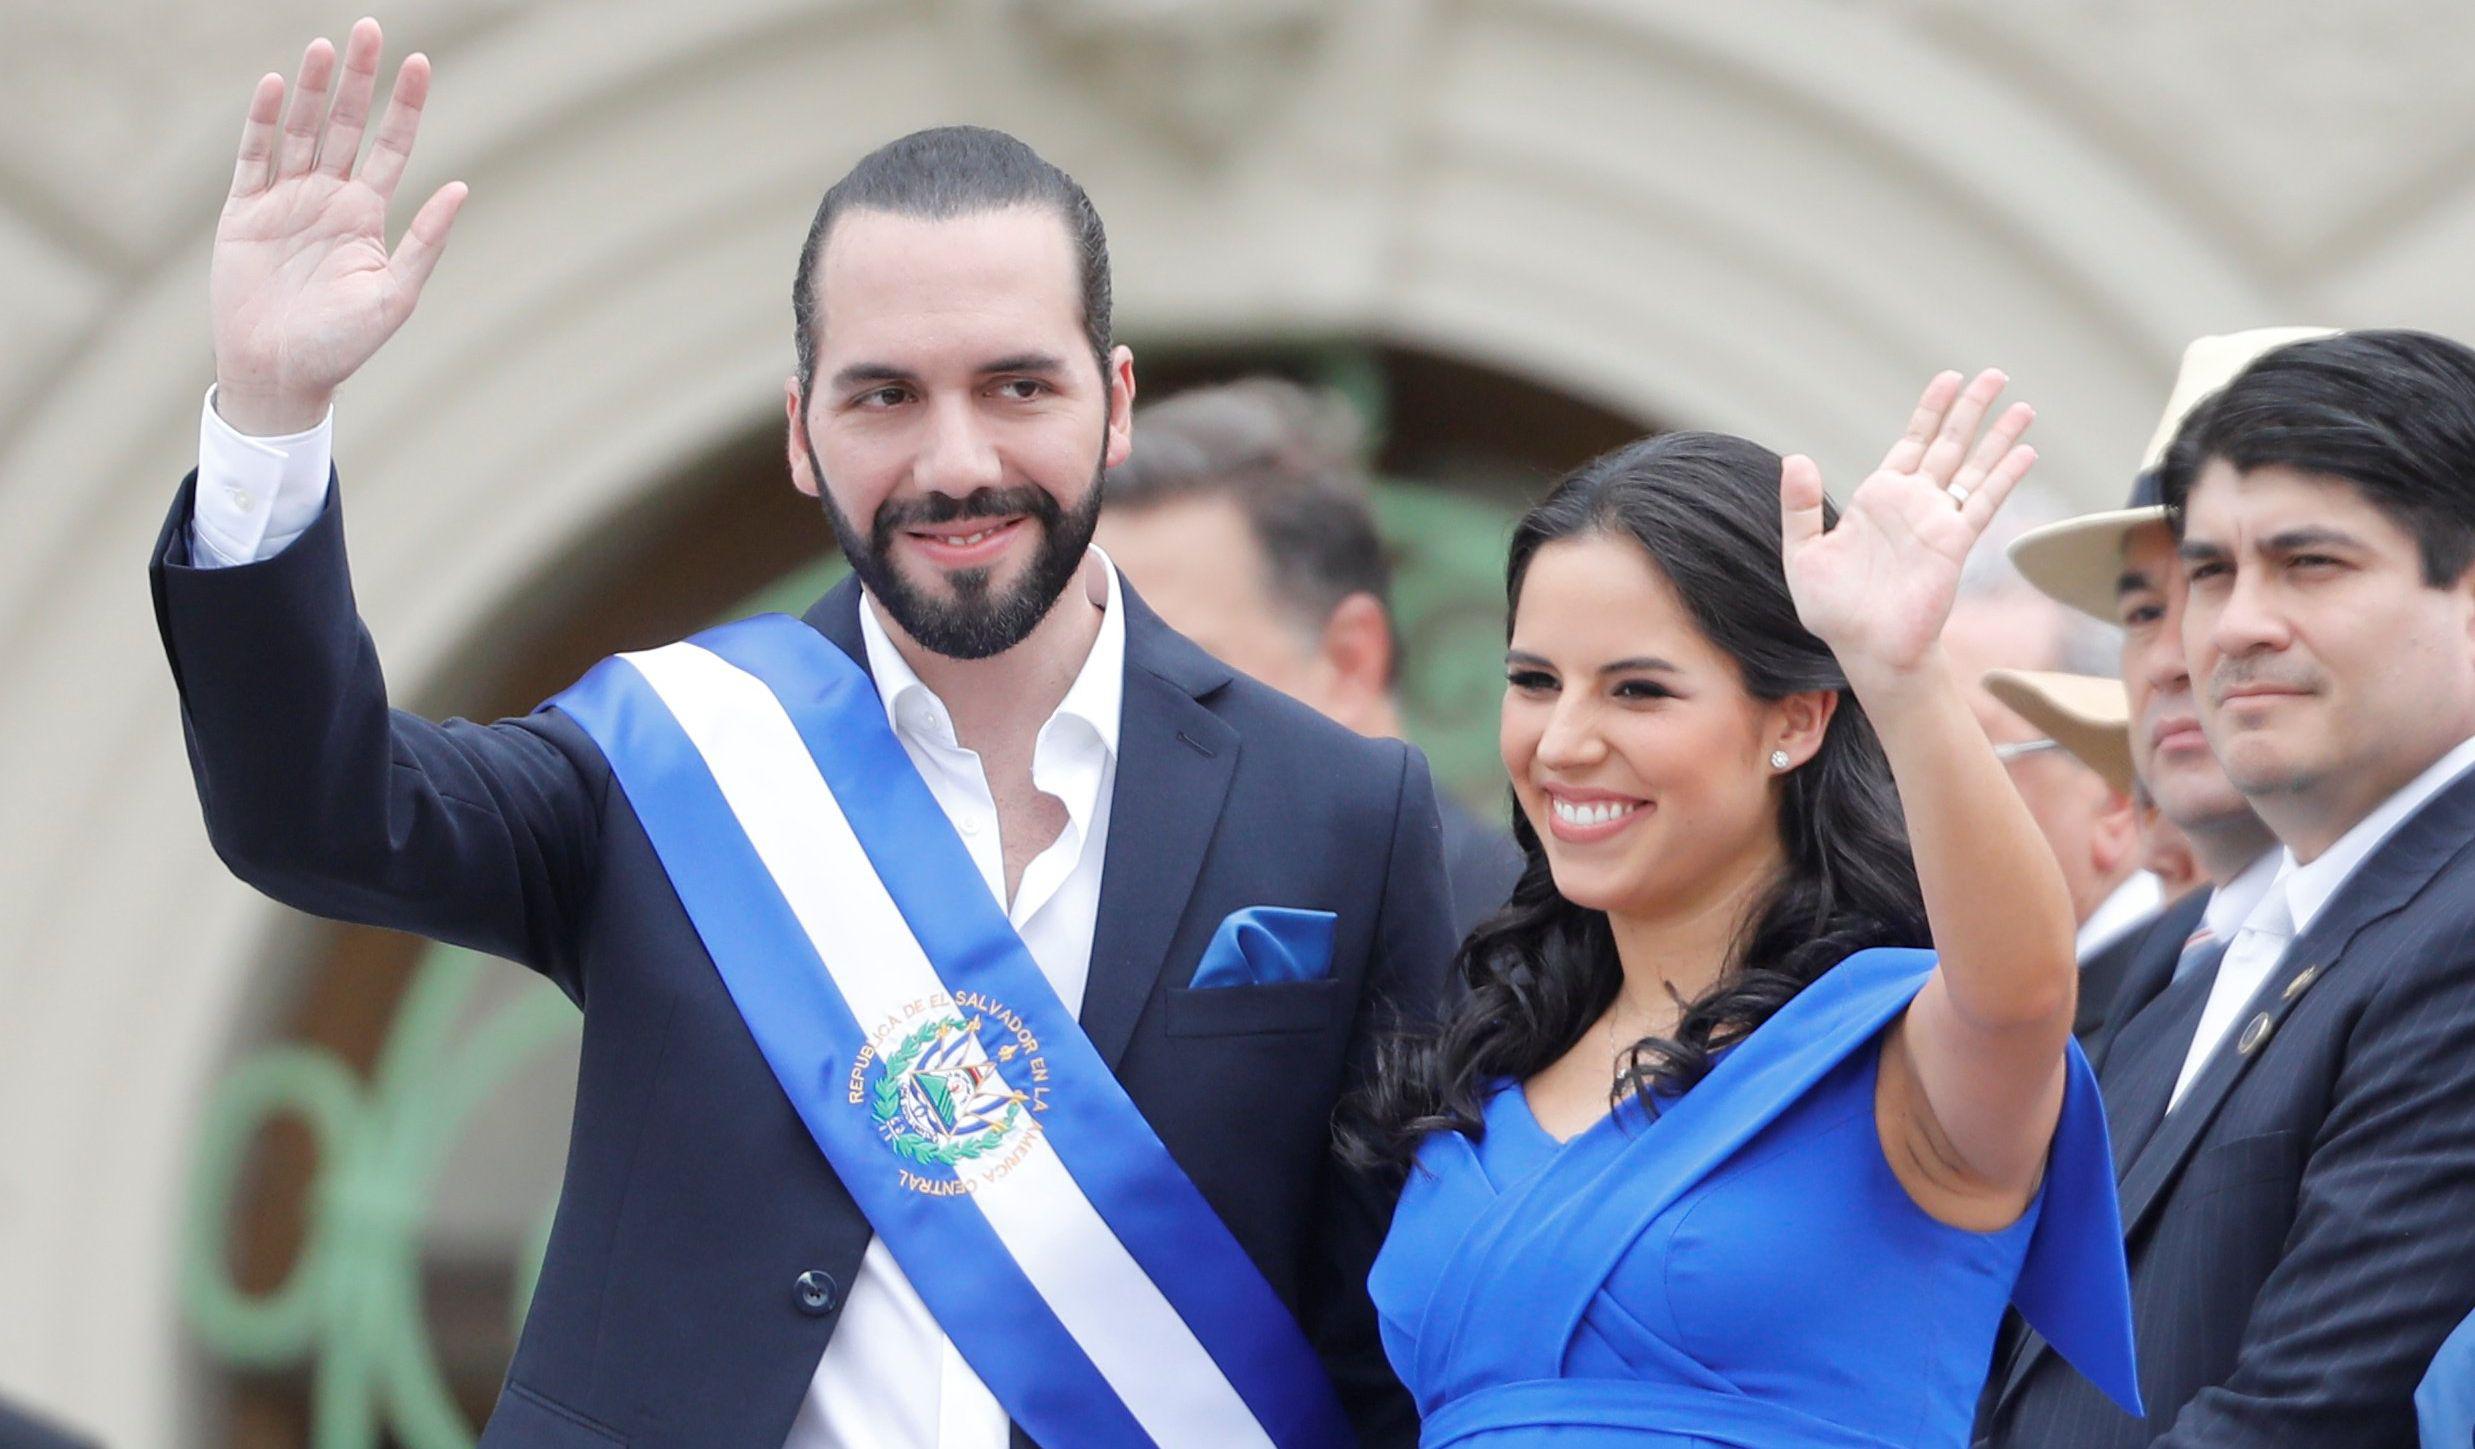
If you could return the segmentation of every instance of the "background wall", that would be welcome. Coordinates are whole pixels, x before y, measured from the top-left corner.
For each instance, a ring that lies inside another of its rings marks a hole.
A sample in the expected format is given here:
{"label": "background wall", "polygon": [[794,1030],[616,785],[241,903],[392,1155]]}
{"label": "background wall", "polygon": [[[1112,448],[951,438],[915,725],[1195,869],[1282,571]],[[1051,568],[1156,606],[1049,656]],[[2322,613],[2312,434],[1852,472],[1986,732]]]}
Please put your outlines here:
{"label": "background wall", "polygon": [[[2004,8],[1951,0],[909,0],[901,5],[729,0],[684,5],[435,0],[385,12],[392,51],[428,49],[439,76],[408,196],[461,177],[474,193],[420,314],[343,400],[338,422],[360,596],[402,703],[455,712],[498,697],[493,649],[541,613],[591,614],[593,562],[675,525],[718,476],[772,488],[791,261],[819,190],[870,145],[920,125],[969,119],[1021,133],[1089,186],[1115,240],[1121,328],[1139,349],[1387,348],[1454,360],[1638,425],[1718,427],[1814,454],[1847,487],[1934,368],[2002,364],[2040,407],[2045,480],[2095,507],[2125,486],[2185,339],[2263,323],[2410,324],[2475,337],[2475,9],[2441,0],[2055,0]],[[205,255],[250,82],[356,12],[318,1],[13,0],[0,18],[0,318],[0,1290],[0,1389],[124,1443],[222,1442],[227,1375],[186,1328],[179,1292],[202,1106],[239,1057],[288,1030],[342,945],[230,882],[203,842],[139,569],[173,484],[189,465],[206,381]],[[727,552],[692,565],[729,583]]]}

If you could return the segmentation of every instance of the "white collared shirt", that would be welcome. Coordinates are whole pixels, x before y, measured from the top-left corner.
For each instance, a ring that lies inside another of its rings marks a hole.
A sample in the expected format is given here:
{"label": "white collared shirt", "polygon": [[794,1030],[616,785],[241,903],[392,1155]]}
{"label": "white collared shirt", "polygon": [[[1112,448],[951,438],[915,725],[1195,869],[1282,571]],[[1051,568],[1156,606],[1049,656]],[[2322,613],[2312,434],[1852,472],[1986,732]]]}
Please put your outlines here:
{"label": "white collared shirt", "polygon": [[[946,1337],[879,1237],[867,1248],[786,1443],[786,1449],[1005,1449],[1010,1418]],[[1126,637],[1121,585],[1113,563],[1095,546],[1072,587],[1097,588],[1105,611],[1092,651],[1034,743],[1033,784],[1062,803],[1069,819],[1056,840],[1028,863],[1007,915],[1069,1012],[1080,1013],[1096,922],[1122,716]],[[315,522],[324,505],[332,450],[332,414],[312,430],[279,439],[240,435],[214,412],[210,391],[201,425],[200,467],[192,523],[193,563],[206,568],[272,558]],[[903,659],[867,600],[859,611],[868,664],[895,735],[967,848],[993,898],[1005,900],[1004,859],[994,800],[979,758],[957,742],[950,713]],[[807,1265],[785,1264],[786,1276]]]}
{"label": "white collared shirt", "polygon": [[2103,900],[2078,929],[2075,939],[2075,955],[2083,964],[2155,914],[2163,903],[2163,885],[2155,874],[2142,869],[2131,874]]}
{"label": "white collared shirt", "polygon": [[[2275,913],[2290,922],[2283,941],[2287,945],[2304,934],[2366,860],[2424,805],[2475,764],[2475,737],[2448,751],[2366,815],[2310,863],[2298,863],[2290,848],[2273,853],[2279,862],[2270,887],[2282,895],[2282,907]],[[2224,1041],[2242,1011],[2282,961],[2283,952],[2238,952],[2240,932],[2221,962],[2170,1101],[2170,1111]],[[2268,889],[2244,912],[2246,924],[2264,911]]]}
{"label": "white collared shirt", "polygon": [[2282,848],[2273,846],[2265,850],[2231,880],[2213,890],[2205,906],[2201,925],[2214,939],[2230,941],[2283,869],[2286,856]]}

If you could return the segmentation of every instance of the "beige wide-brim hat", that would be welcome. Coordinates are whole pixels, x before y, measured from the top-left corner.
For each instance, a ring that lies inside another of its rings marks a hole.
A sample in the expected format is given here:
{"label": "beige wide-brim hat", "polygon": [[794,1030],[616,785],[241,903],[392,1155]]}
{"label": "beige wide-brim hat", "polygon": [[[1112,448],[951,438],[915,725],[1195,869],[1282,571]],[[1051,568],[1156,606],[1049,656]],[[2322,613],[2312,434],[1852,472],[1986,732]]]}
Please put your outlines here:
{"label": "beige wide-brim hat", "polygon": [[2109,623],[2117,622],[2116,602],[2126,538],[2133,530],[2167,521],[2158,490],[2158,467],[2188,413],[2265,353],[2296,342],[2334,335],[2333,329],[2282,326],[2200,338],[2188,346],[2162,418],[2146,450],[2128,507],[2078,517],[2023,533],[2009,545],[2009,557],[2035,588],[2069,607]]}
{"label": "beige wide-brim hat", "polygon": [[1981,681],[1995,699],[2039,729],[2122,793],[2132,793],[2135,778],[2129,740],[2128,692],[2117,678],[1999,669],[1986,672]]}

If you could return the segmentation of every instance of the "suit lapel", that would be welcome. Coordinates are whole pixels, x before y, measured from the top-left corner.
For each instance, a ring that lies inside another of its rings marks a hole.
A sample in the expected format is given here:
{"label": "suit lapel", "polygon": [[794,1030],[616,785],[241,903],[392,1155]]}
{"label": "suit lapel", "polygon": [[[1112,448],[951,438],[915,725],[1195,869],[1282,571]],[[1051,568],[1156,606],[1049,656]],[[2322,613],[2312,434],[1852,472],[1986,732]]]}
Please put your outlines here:
{"label": "suit lapel", "polygon": [[2231,1035],[2134,1159],[2122,1182],[2122,1212],[2127,1237],[2137,1233],[2154,1211],[2228,1096],[2256,1062],[2274,1050],[2280,1026],[2310,989],[2343,968],[2348,947],[2364,928],[2402,908],[2431,881],[2440,868],[2475,842],[2475,775],[2453,783],[2414,814],[2356,870],[2310,928],[2296,939],[2238,1016]]}
{"label": "suit lapel", "polygon": [[1238,734],[1200,701],[1229,681],[1229,671],[1172,631],[1126,586],[1127,662],[1119,751],[1089,975],[1080,1020],[1103,1060],[1116,1067],[1159,980],[1217,827],[1241,746]]}
{"label": "suit lapel", "polygon": [[855,576],[847,576],[823,595],[803,614],[803,621],[823,635],[853,660],[872,678],[859,612],[863,604],[862,590]]}
{"label": "suit lapel", "polygon": [[2224,954],[2219,944],[2208,962],[2160,994],[2134,1023],[2127,1024],[2126,1035],[2135,1035],[2102,1076],[2108,1099],[2110,1128],[2118,1180],[2127,1176],[2140,1151],[2163,1120],[2182,1061],[2210,993],[2217,959]]}

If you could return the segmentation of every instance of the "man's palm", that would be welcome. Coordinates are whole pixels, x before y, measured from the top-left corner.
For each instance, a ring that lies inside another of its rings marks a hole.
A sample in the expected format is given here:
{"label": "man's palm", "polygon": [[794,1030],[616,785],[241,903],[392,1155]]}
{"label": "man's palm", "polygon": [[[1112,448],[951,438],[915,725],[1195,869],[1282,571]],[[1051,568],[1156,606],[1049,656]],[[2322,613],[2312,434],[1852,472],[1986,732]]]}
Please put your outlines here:
{"label": "man's palm", "polygon": [[400,68],[387,114],[365,164],[355,165],[375,83],[380,37],[375,21],[363,20],[352,33],[331,110],[326,93],[335,71],[333,50],[322,39],[308,47],[287,115],[282,78],[264,77],[253,97],[229,197],[218,227],[210,286],[220,401],[254,405],[297,424],[372,355],[409,316],[465,193],[460,183],[442,187],[421,209],[392,256],[386,244],[386,213],[411,152],[428,86],[428,62],[416,54]]}

